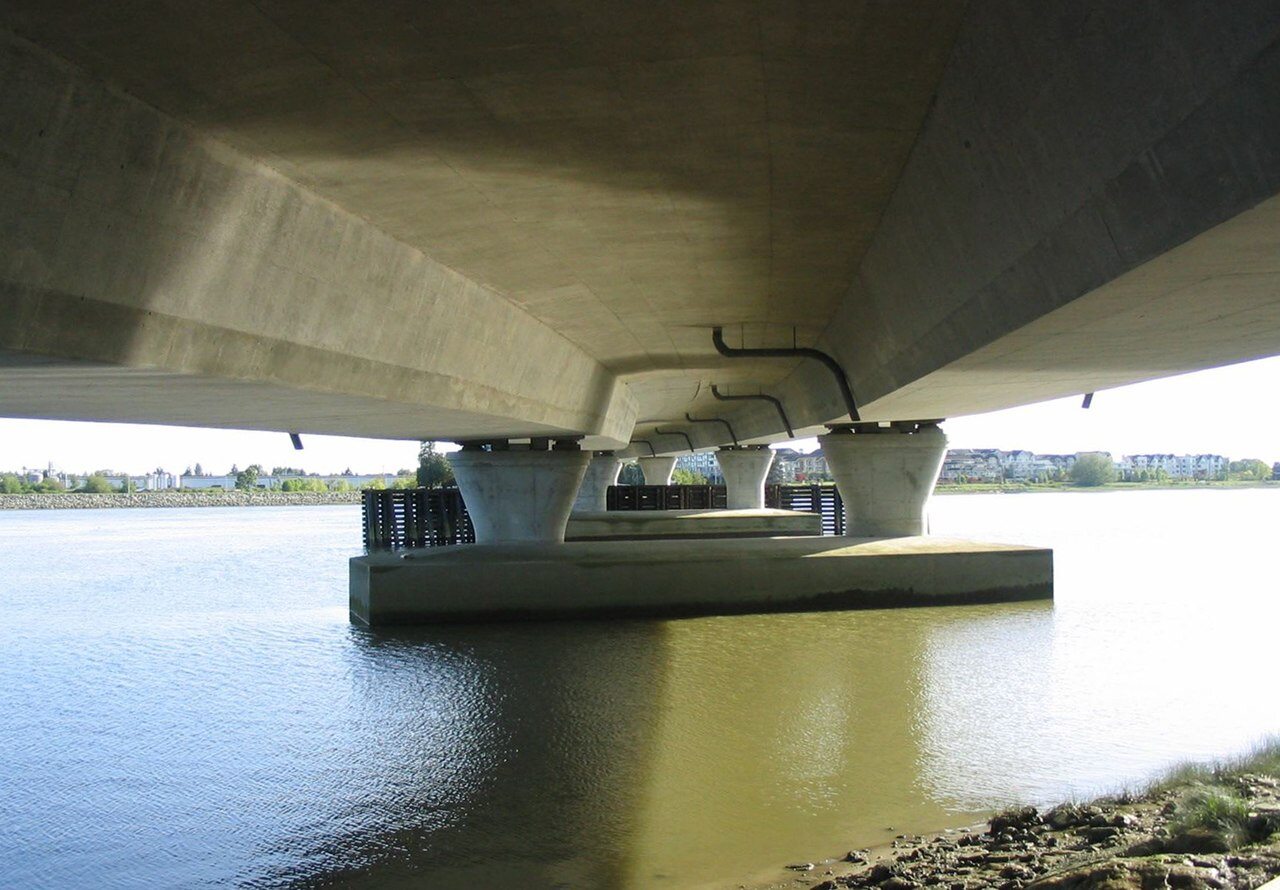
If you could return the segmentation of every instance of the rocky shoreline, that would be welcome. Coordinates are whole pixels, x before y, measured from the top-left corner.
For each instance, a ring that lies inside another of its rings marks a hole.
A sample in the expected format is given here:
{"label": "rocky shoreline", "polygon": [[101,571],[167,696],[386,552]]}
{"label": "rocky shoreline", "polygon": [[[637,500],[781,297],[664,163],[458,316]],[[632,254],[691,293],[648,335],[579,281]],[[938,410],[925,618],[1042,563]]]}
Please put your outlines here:
{"label": "rocky shoreline", "polygon": [[241,491],[203,492],[157,491],[128,494],[109,493],[97,494],[72,492],[52,494],[12,494],[0,495],[0,510],[94,509],[111,508],[179,508],[202,507],[289,506],[353,505],[361,502],[360,491],[340,492],[297,492]]}
{"label": "rocky shoreline", "polygon": [[790,876],[761,886],[759,890],[804,887],[813,890],[1065,890],[1253,890],[1280,877],[1280,773],[1280,755],[1274,747],[1266,754],[1267,772],[1240,769],[1193,772],[1193,777],[1163,782],[1137,797],[1122,796],[1085,805],[1065,804],[1043,813],[1030,807],[1000,813],[985,826],[951,830],[932,837],[900,836],[887,847],[851,851],[840,860],[789,865]]}

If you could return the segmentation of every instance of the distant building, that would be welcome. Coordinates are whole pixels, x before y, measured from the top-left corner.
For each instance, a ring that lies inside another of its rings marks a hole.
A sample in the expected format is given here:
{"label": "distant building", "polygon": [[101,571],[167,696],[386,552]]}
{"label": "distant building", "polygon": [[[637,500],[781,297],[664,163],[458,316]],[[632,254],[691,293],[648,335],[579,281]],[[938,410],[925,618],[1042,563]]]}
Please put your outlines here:
{"label": "distant building", "polygon": [[1127,480],[1137,480],[1145,474],[1149,478],[1160,473],[1170,479],[1192,479],[1209,480],[1225,477],[1229,464],[1225,456],[1209,454],[1187,455],[1159,454],[1124,455],[1117,466],[1123,478]]}
{"label": "distant building", "polygon": [[723,484],[723,476],[713,451],[706,451],[678,456],[676,463],[676,469],[684,469],[701,475],[707,479],[709,484]]}
{"label": "distant building", "polygon": [[824,454],[819,449],[809,453],[797,456],[793,464],[793,477],[796,482],[808,482],[821,481],[830,479],[830,472]]}
{"label": "distant building", "polygon": [[947,452],[939,478],[942,482],[999,482],[1004,478],[1001,460],[1001,452],[995,449],[952,449]]}

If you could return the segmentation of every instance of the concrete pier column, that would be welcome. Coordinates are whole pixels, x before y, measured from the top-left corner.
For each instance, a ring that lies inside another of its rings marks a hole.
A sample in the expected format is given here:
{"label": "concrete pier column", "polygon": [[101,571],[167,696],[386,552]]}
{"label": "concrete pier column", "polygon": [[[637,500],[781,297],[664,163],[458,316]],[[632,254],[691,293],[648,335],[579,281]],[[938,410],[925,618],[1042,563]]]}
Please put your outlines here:
{"label": "concrete pier column", "polygon": [[676,457],[639,457],[638,462],[644,475],[645,485],[669,485],[675,467]]}
{"label": "concrete pier column", "polygon": [[613,451],[602,451],[594,453],[587,468],[573,506],[573,512],[603,512],[607,510],[607,490],[609,486],[615,485],[622,465],[622,459],[614,455]]}
{"label": "concrete pier column", "polygon": [[925,508],[940,472],[947,445],[946,437],[936,423],[878,428],[863,425],[856,431],[843,430],[819,437],[819,442],[845,505],[846,519],[845,535],[857,537],[893,537],[925,534]]}
{"label": "concrete pier column", "polygon": [[450,455],[450,462],[476,533],[477,543],[551,543],[563,541],[569,515],[590,459],[590,453],[577,450],[547,449],[544,445],[531,448],[487,451],[465,445],[463,450]]}
{"label": "concrete pier column", "polygon": [[766,446],[761,445],[718,449],[716,458],[724,477],[727,491],[727,509],[762,509],[764,505],[764,483],[775,456],[773,451]]}

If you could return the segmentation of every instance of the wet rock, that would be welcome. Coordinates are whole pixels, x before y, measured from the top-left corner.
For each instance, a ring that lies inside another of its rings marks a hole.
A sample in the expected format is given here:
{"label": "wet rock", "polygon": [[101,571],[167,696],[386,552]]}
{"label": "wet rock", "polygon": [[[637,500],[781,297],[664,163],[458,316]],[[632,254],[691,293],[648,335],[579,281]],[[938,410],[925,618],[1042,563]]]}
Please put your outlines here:
{"label": "wet rock", "polygon": [[878,863],[865,873],[865,878],[868,883],[875,884],[879,884],[896,875],[895,870],[885,863]]}
{"label": "wet rock", "polygon": [[1230,851],[1231,845],[1220,833],[1208,828],[1194,828],[1176,834],[1162,841],[1161,847],[1165,852],[1176,853],[1202,854],[1207,853],[1226,853]]}
{"label": "wet rock", "polygon": [[1113,826],[1099,826],[1086,828],[1083,835],[1088,842],[1092,844],[1104,844],[1114,840],[1120,834],[1120,829]]}
{"label": "wet rock", "polygon": [[1046,813],[1044,820],[1053,830],[1061,830],[1074,827],[1086,821],[1082,815],[1081,808],[1077,805],[1068,803],[1057,806]]}
{"label": "wet rock", "polygon": [[787,865],[786,868],[796,871],[810,871],[815,868],[815,864],[811,862],[807,863],[796,863]]}
{"label": "wet rock", "polygon": [[868,850],[850,850],[844,858],[844,861],[855,864],[864,864],[868,862]]}
{"label": "wet rock", "polygon": [[880,884],[881,890],[914,890],[922,885],[915,881],[902,876],[894,876]]}
{"label": "wet rock", "polygon": [[1000,870],[999,875],[1004,878],[1008,879],[1029,880],[1033,878],[1035,873],[1029,868],[1024,865],[1018,864],[1010,864],[1005,866]]}

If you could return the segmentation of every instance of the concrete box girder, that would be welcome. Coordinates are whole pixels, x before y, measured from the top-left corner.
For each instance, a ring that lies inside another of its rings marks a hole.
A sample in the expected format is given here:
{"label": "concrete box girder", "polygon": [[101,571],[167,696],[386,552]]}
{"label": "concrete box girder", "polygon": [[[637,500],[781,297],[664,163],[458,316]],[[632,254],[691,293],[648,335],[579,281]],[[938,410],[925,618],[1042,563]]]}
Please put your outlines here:
{"label": "concrete box girder", "polygon": [[[10,33],[1,38],[0,305],[17,323],[0,344],[23,374],[43,359],[139,372],[100,376],[96,414],[75,397],[47,390],[40,416],[173,422],[173,413],[131,388],[153,374],[182,379],[207,405],[206,424],[423,437],[581,433],[597,448],[625,445],[638,418],[668,424],[685,414],[729,413],[745,442],[780,437],[772,410],[715,405],[709,383],[779,395],[803,432],[844,414],[824,371],[794,360],[726,361],[711,350],[708,328],[723,323],[748,345],[819,345],[844,363],[868,419],[951,416],[1278,352],[1273,257],[1280,245],[1263,209],[1280,189],[1280,8],[1267,0],[1128,5],[1095,0],[1050,14],[1012,0],[988,2],[753,4],[709,0],[673,6],[580,0],[495,11],[456,0],[411,9],[358,0],[340,5],[223,3],[209,9],[0,0]],[[255,386],[268,403],[250,412],[222,401],[226,384]],[[1053,319],[1078,305],[1093,318],[1073,333]],[[688,430],[699,448],[725,443],[713,426]],[[27,396],[0,399],[0,414],[31,412]],[[1143,308],[1159,295],[1161,325]],[[1132,275],[1143,287],[1112,287]]]}

